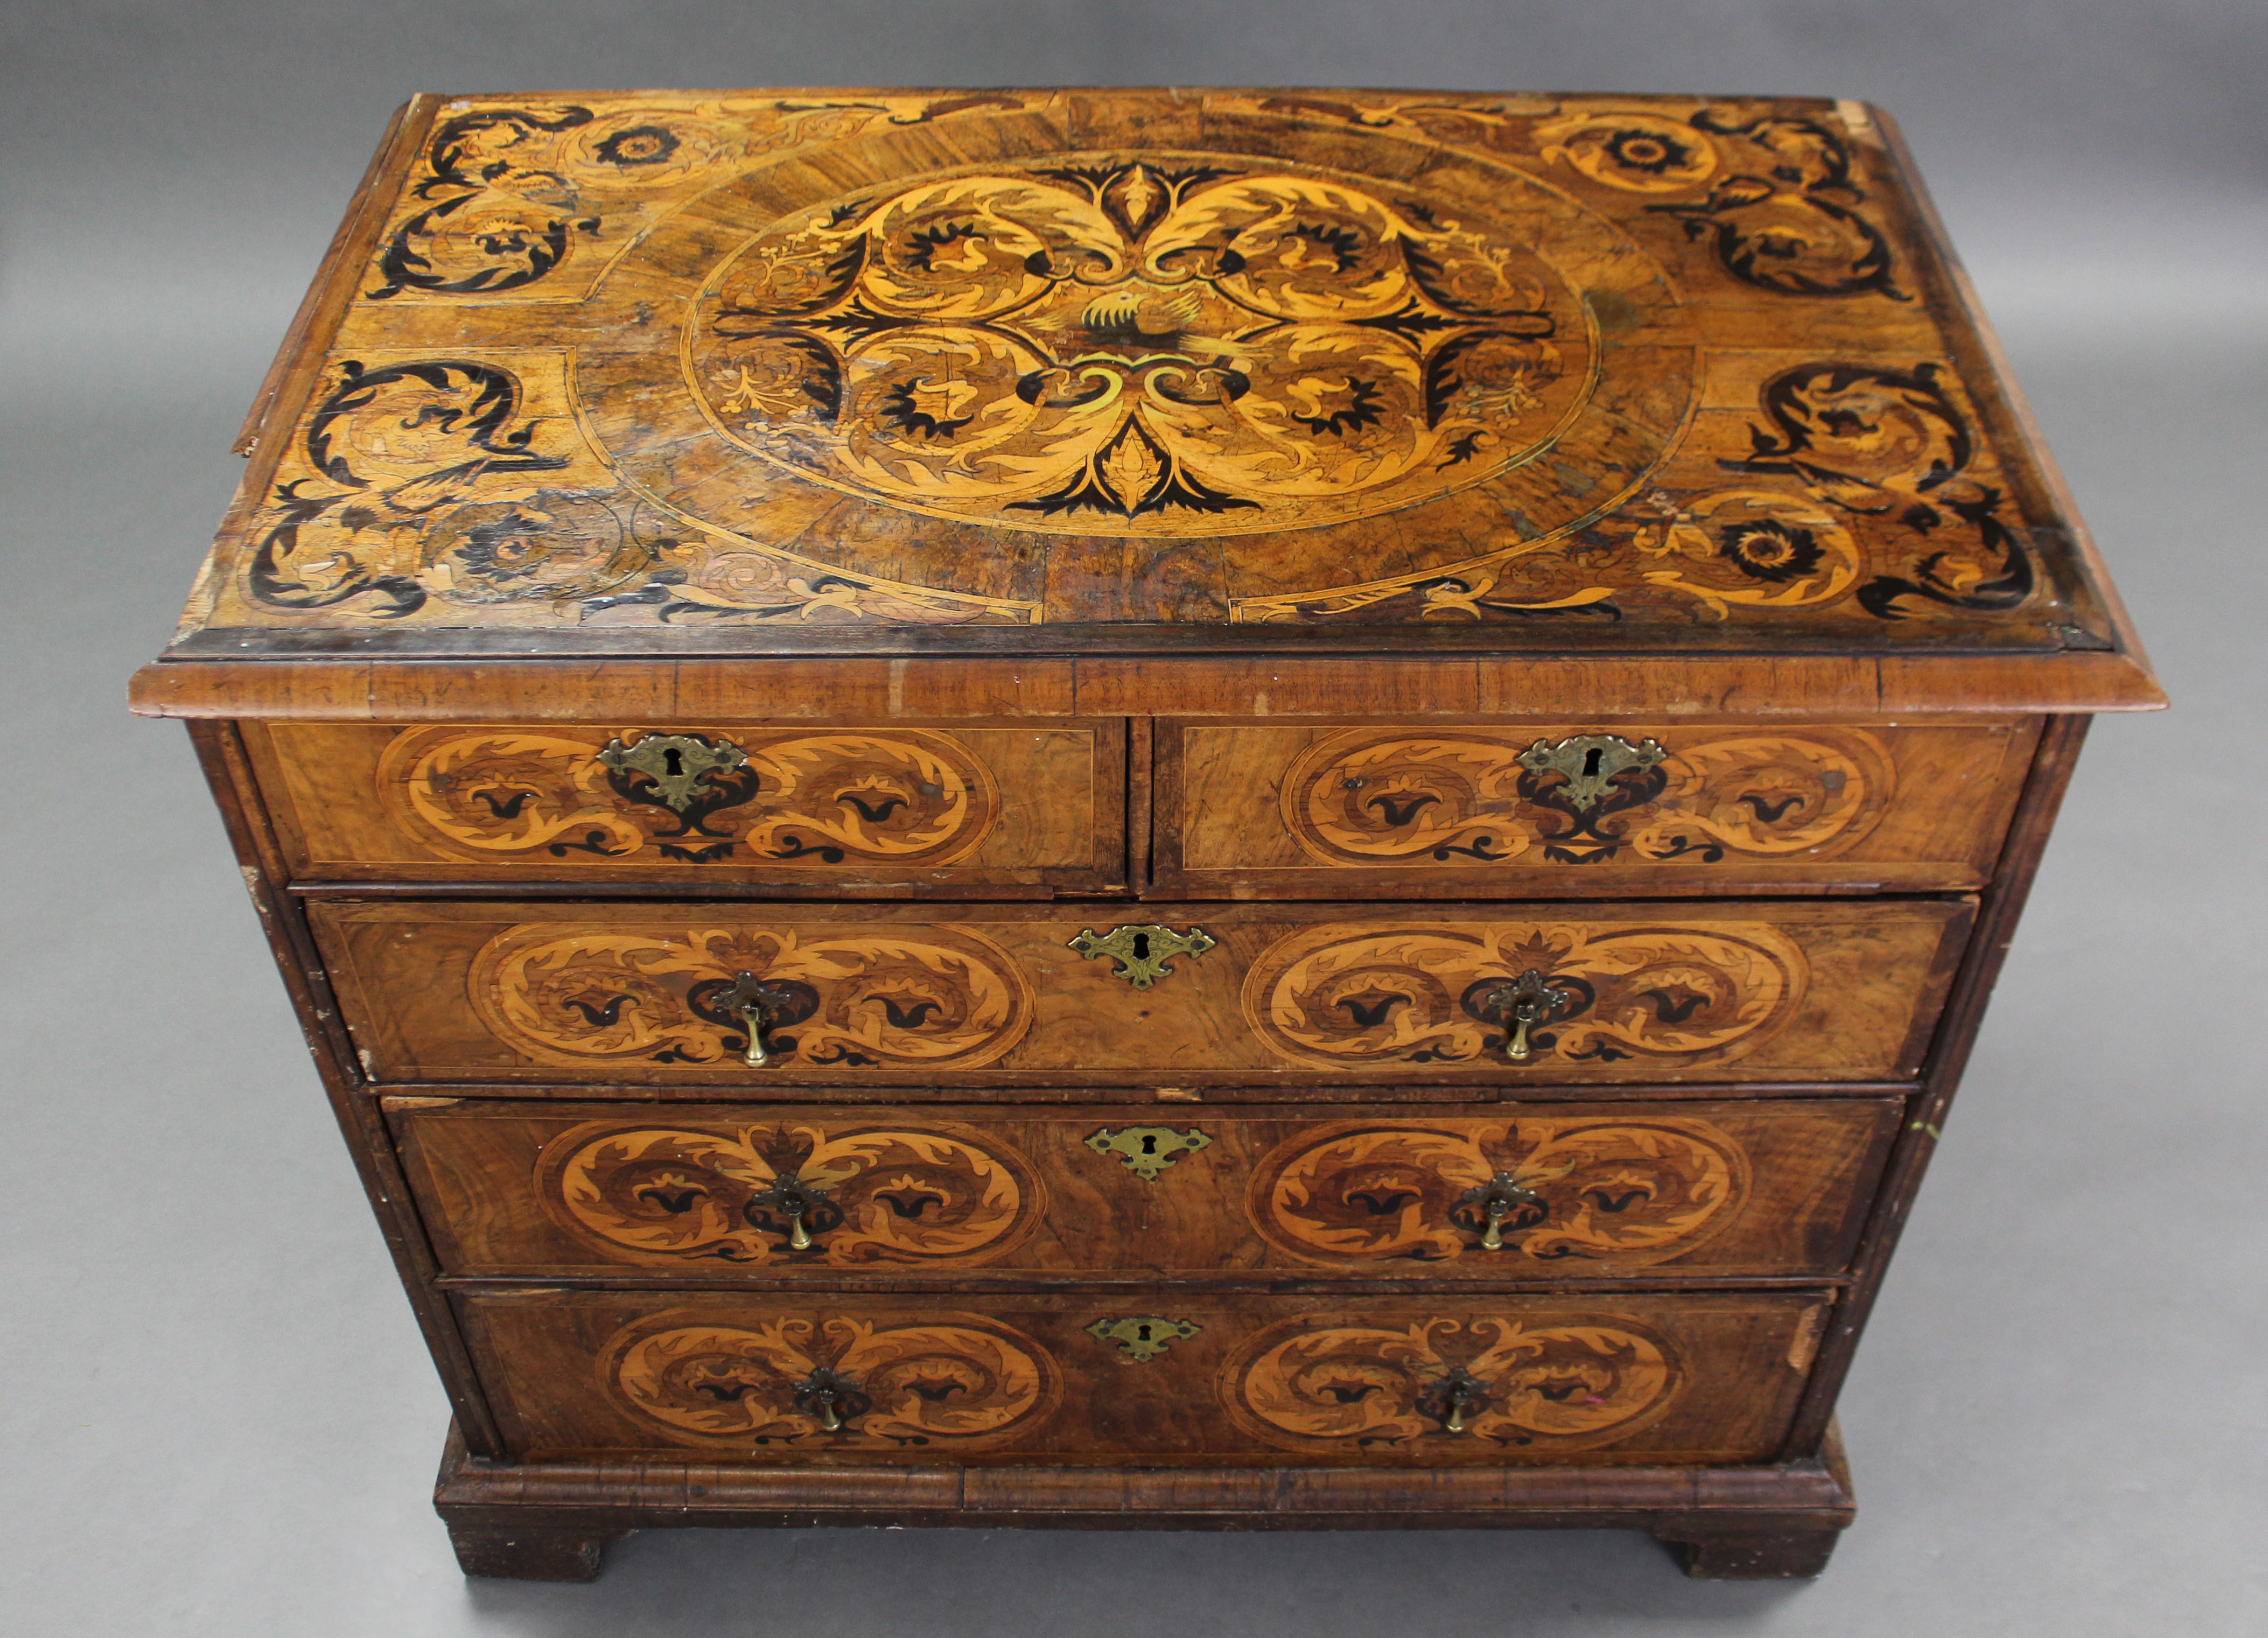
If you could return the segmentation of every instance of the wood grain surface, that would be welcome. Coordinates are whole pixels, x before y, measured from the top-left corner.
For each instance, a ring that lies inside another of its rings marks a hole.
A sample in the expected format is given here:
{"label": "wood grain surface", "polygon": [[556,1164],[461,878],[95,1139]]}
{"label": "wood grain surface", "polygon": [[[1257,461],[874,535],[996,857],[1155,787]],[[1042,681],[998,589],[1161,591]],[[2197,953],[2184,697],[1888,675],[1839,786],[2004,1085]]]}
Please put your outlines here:
{"label": "wood grain surface", "polygon": [[[1112,926],[1113,917],[1002,906],[841,908],[320,900],[309,909],[367,1075],[379,1081],[626,1082],[750,1088],[771,1081],[862,1089],[905,1082],[982,1087],[1012,1077],[1071,1084],[1297,1083],[1313,1078],[1519,1085],[1616,1081],[1872,1080],[1909,1075],[1918,1065],[1972,911],[1962,899],[1528,906],[1492,919],[1438,906],[1205,906],[1201,921],[1218,948],[1177,958],[1151,990],[1134,988],[1111,956],[1081,956],[1071,941]],[[746,1025],[716,1002],[742,971],[793,986],[762,1071],[746,1064]],[[1560,1002],[1524,1061],[1512,1060],[1497,987],[1527,970],[1548,974]]]}
{"label": "wood grain surface", "polygon": [[[691,1283],[869,1284],[940,1275],[999,1281],[1088,1272],[1182,1281],[1308,1274],[1338,1279],[1547,1282],[1834,1276],[1846,1263],[1902,1103],[1885,1098],[1597,1104],[1533,1103],[1482,1118],[1467,1107],[1355,1115],[1326,1107],[1254,1113],[1120,1104],[1006,1112],[995,1108],[525,1103],[389,1099],[389,1121],[444,1274],[462,1279],[654,1279]],[[1502,1172],[1521,1193],[1488,1251],[1484,1207],[1469,1199]],[[799,1213],[810,1246],[797,1250],[782,1181],[817,1193]]]}

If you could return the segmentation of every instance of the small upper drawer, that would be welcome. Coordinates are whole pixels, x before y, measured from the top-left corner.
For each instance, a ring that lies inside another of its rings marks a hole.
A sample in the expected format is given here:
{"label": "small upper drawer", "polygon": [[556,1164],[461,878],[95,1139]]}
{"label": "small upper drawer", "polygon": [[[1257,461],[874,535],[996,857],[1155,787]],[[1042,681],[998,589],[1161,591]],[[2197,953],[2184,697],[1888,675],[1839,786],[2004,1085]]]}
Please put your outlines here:
{"label": "small upper drawer", "polygon": [[666,882],[673,892],[725,883],[733,891],[950,893],[1011,896],[1108,889],[1123,883],[1123,724],[1071,719],[1038,727],[854,724],[661,728],[636,724],[439,725],[247,724],[247,738],[295,875],[308,880],[425,882]]}
{"label": "small upper drawer", "polygon": [[1474,1281],[1833,1276],[1845,1266],[1904,1101],[1876,1096],[1607,1103],[1524,1103],[1477,1114],[1471,1105],[1350,1114],[1345,1109],[1136,1104],[991,1108],[599,1103],[392,1096],[385,1105],[430,1238],[446,1275],[493,1279],[645,1277],[828,1284],[933,1273],[1011,1280],[1092,1271],[1144,1271],[1164,1279],[1301,1277]]}
{"label": "small upper drawer", "polygon": [[1973,912],[1969,900],[1686,901],[1528,905],[1205,905],[1182,925],[1114,923],[1136,906],[702,904],[413,900],[319,900],[310,918],[364,1066],[374,1081],[818,1087],[855,1096],[872,1088],[1093,1085],[1521,1084],[1886,1080],[1916,1074]]}
{"label": "small upper drawer", "polygon": [[1167,721],[1157,727],[1154,877],[1161,895],[1292,897],[1524,896],[1837,890],[1930,891],[1972,889],[1988,879],[2039,732],[2032,720],[1955,727],[1669,723],[1330,726]]}

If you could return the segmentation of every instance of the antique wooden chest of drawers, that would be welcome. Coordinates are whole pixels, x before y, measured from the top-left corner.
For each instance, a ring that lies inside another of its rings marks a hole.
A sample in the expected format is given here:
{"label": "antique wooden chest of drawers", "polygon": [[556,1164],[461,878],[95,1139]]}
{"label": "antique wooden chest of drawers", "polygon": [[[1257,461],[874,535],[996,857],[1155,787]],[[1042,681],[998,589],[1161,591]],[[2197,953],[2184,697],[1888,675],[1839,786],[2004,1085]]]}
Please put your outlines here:
{"label": "antique wooden chest of drawers", "polygon": [[456,1412],[436,1500],[470,1573],[573,1579],[636,1527],[823,1522],[1098,1526],[1623,1525],[1653,1531],[1705,1575],[1810,1574],[1852,1515],[1832,1406],[1963,1064],[2090,714],[2163,703],[1884,118],[1856,103],[1516,95],[1042,91],[651,93],[413,100],[386,139],[245,431],[249,471],[173,646],[134,682],[137,711],[188,719],[322,1075]]}

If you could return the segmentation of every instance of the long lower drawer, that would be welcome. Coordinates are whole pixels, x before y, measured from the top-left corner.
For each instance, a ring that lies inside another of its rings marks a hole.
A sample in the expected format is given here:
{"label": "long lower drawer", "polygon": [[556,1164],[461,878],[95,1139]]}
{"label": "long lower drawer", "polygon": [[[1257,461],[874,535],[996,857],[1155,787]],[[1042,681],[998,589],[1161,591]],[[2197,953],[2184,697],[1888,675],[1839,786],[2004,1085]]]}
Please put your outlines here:
{"label": "long lower drawer", "polygon": [[532,1460],[704,1451],[704,1459],[838,1465],[1138,1457],[1155,1464],[1736,1463],[1774,1456],[1809,1368],[1828,1307],[1819,1293],[1316,1298],[1148,1294],[1148,1301],[1073,1295],[828,1297],[534,1290],[458,1297],[490,1399],[513,1454]]}
{"label": "long lower drawer", "polygon": [[1901,1079],[1917,1072],[1974,910],[1970,899],[1567,904],[1510,906],[1206,905],[1172,926],[1147,923],[1164,905],[865,907],[318,899],[310,914],[364,1068],[378,1081],[628,1082],[702,1087],[1061,1084],[1262,1084],[1309,1080],[1495,1084]]}
{"label": "long lower drawer", "polygon": [[1344,1108],[1276,1106],[1259,1113],[1150,1103],[1038,1108],[666,1105],[394,1097],[387,1104],[413,1192],[446,1273],[469,1278],[584,1277],[821,1282],[942,1271],[1006,1278],[1116,1271],[1178,1278],[1278,1273],[1310,1277],[1476,1281],[1834,1275],[1846,1264],[1903,1105],[1896,1098],[1856,1097],[1395,1108],[1351,1116]]}

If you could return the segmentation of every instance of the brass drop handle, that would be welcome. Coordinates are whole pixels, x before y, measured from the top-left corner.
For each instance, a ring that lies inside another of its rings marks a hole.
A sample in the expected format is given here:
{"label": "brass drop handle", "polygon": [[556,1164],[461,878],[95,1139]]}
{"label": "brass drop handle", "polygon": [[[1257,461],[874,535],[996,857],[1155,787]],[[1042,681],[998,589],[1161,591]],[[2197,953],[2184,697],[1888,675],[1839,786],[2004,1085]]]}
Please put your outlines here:
{"label": "brass drop handle", "polygon": [[1416,1407],[1421,1413],[1438,1420],[1447,1435],[1461,1435],[1469,1428],[1468,1418],[1484,1411],[1491,1402],[1485,1383],[1461,1365],[1454,1368],[1418,1398]]}
{"label": "brass drop handle", "polygon": [[1486,1224],[1479,1249],[1492,1251],[1503,1250],[1502,1223],[1515,1207],[1524,1206],[1543,1208],[1545,1203],[1540,1194],[1519,1185],[1511,1173],[1497,1172],[1487,1183],[1470,1189],[1460,1197],[1460,1202],[1481,1206]]}
{"label": "brass drop handle", "polygon": [[792,1403],[796,1410],[817,1419],[822,1430],[830,1433],[842,1431],[851,1420],[873,1409],[873,1401],[858,1389],[854,1380],[825,1365],[819,1367],[795,1386]]}
{"label": "brass drop handle", "polygon": [[1516,1062],[1524,1061],[1531,1056],[1530,1029],[1549,1021],[1570,999],[1569,992],[1551,988],[1539,970],[1531,968],[1523,971],[1516,979],[1492,986],[1479,998],[1483,1015],[1494,1014],[1513,1027],[1506,1050],[1507,1059]]}
{"label": "brass drop handle", "polygon": [[1452,1382],[1445,1396],[1448,1413],[1444,1420],[1444,1430],[1454,1435],[1466,1431],[1464,1414],[1472,1397],[1470,1391],[1462,1382]]}
{"label": "brass drop handle", "polygon": [[754,974],[745,971],[737,973],[732,985],[716,994],[710,1004],[717,1010],[739,1016],[748,1037],[743,1061],[750,1067],[765,1068],[774,1061],[763,1038],[774,1015],[792,1003],[794,998],[785,990],[764,983]]}
{"label": "brass drop handle", "polygon": [[831,1205],[825,1189],[792,1178],[781,1180],[749,1198],[749,1207],[776,1209],[788,1221],[790,1249],[799,1251],[812,1249],[815,1243],[810,1227],[810,1219],[822,1215],[821,1231],[841,1221],[841,1212]]}

